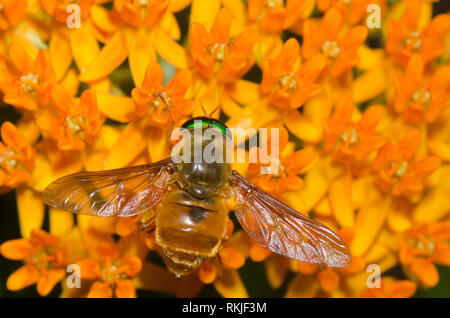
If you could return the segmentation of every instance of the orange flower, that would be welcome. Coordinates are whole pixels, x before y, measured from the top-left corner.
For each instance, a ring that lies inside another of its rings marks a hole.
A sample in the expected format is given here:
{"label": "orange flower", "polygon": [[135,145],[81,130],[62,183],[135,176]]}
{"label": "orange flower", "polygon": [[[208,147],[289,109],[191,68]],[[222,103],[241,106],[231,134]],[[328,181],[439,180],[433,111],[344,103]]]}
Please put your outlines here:
{"label": "orange flower", "polygon": [[8,122],[4,122],[1,127],[1,135],[3,142],[0,142],[0,186],[5,186],[9,188],[15,188],[20,184],[27,181],[30,177],[30,174],[34,167],[35,149],[30,145],[26,139],[12,123]]}
{"label": "orange flower", "polygon": [[290,38],[284,45],[281,51],[275,59],[267,59],[264,64],[263,71],[263,78],[261,84],[261,91],[266,94],[270,93],[269,101],[273,104],[282,109],[295,109],[303,105],[307,100],[321,92],[321,86],[315,82],[326,64],[326,58],[323,54],[316,55],[309,60],[299,68],[295,68],[295,63],[299,56],[300,47],[296,39]]}
{"label": "orange flower", "polygon": [[370,4],[376,4],[380,6],[385,5],[385,0],[354,0],[350,1],[346,0],[317,0],[317,7],[320,11],[324,12],[333,7],[337,8],[342,14],[346,19],[347,22],[352,25],[359,23],[367,12],[367,9]]}
{"label": "orange flower", "polygon": [[146,27],[150,28],[158,22],[163,16],[166,12],[170,1],[168,0],[143,0],[139,1],[127,0],[114,0],[114,8],[119,14],[122,20],[127,23],[133,26],[138,27],[144,23]]}
{"label": "orange flower", "polygon": [[[285,192],[296,191],[302,188],[304,184],[303,180],[298,175],[301,170],[309,164],[313,160],[314,154],[312,150],[308,149],[303,149],[290,154],[282,155],[282,151],[286,148],[288,142],[289,132],[283,127],[279,129],[279,143],[276,145],[279,149],[280,157],[275,157],[271,148],[272,143],[270,134],[263,146],[266,149],[252,148],[250,156],[255,156],[259,159],[257,163],[250,163],[248,169],[248,178],[254,183],[265,191],[273,194],[277,197]],[[263,159],[262,150],[268,155],[267,161]],[[261,168],[266,168],[265,175],[261,175]]]}
{"label": "orange flower", "polygon": [[278,0],[248,0],[248,16],[250,20],[258,22],[258,26],[264,31],[272,33],[278,33],[285,29],[289,28],[302,16],[309,5],[308,1],[296,0],[287,0],[285,5],[284,1]]}
{"label": "orange flower", "polygon": [[7,278],[7,288],[10,290],[18,290],[33,284],[37,283],[37,291],[42,296],[48,295],[56,284],[58,282],[63,279],[67,263],[66,248],[59,246],[60,239],[40,229],[32,230],[29,240],[24,238],[7,241],[0,246],[0,252],[6,258],[13,260],[22,260],[26,263]]}
{"label": "orange flower", "polygon": [[72,12],[67,12],[68,5],[75,4],[79,5],[81,18],[84,18],[90,15],[90,7],[94,4],[95,0],[75,0],[77,1],[71,0],[40,0],[43,8],[46,13],[54,17],[58,22],[65,23]]}
{"label": "orange flower", "polygon": [[12,26],[16,26],[20,22],[24,16],[26,12],[27,0],[0,0],[0,10],[3,14],[0,14],[0,30],[7,30]]}
{"label": "orange flower", "polygon": [[220,81],[227,82],[234,82],[248,70],[252,64],[249,57],[251,50],[257,39],[257,31],[253,30],[247,30],[230,40],[231,13],[227,9],[223,8],[218,13],[216,17],[209,33],[201,23],[193,23],[191,26],[191,55],[195,63],[195,67],[208,79],[212,78],[217,73]]}
{"label": "orange flower", "polygon": [[104,116],[100,112],[97,106],[96,96],[93,90],[85,90],[80,97],[79,101],[75,102],[72,96],[60,85],[55,85],[52,91],[52,99],[55,106],[55,110],[56,114],[43,114],[37,116],[37,124],[42,131],[57,142],[58,148],[62,150],[83,150],[85,147],[85,143],[92,145],[96,136],[100,130],[104,120]]}
{"label": "orange flower", "polygon": [[148,124],[160,127],[166,127],[170,120],[177,122],[192,112],[195,106],[192,100],[184,98],[186,92],[191,83],[191,73],[186,70],[180,70],[164,88],[162,84],[163,80],[163,75],[161,67],[157,62],[150,62],[147,68],[141,87],[132,89],[132,97],[136,107],[137,116],[141,117],[148,116]]}
{"label": "orange flower", "polygon": [[434,156],[429,156],[415,162],[413,161],[413,157],[419,146],[420,142],[420,132],[417,130],[411,130],[400,140],[395,147],[389,138],[381,149],[380,148],[374,161],[373,167],[378,183],[383,191],[388,191],[393,186],[392,191],[394,195],[405,195],[415,193],[422,193],[424,186],[424,179],[439,167],[441,162],[440,159]]}
{"label": "orange flower", "polygon": [[56,82],[56,80],[47,50],[40,50],[37,55],[35,60],[32,59],[21,45],[15,42],[11,42],[8,48],[8,52],[12,67],[8,68],[5,62],[0,61],[0,87],[4,94],[4,102],[11,105],[28,110],[36,110],[39,105],[46,106],[50,100],[50,92],[52,87]]}
{"label": "orange flower", "polygon": [[367,37],[367,28],[364,26],[356,26],[352,28],[341,37],[340,30],[343,23],[343,19],[341,14],[338,9],[332,8],[326,12],[320,26],[313,20],[307,20],[304,24],[304,37],[302,49],[303,56],[308,59],[318,53],[322,53],[326,55],[328,59],[330,76],[336,77],[349,70],[358,63],[358,58],[357,51]]}
{"label": "orange flower", "polygon": [[341,100],[338,104],[331,118],[324,119],[323,123],[324,133],[324,151],[329,152],[335,149],[334,155],[334,159],[343,163],[359,162],[365,159],[369,154],[383,146],[385,142],[385,138],[375,134],[375,128],[384,115],[384,108],[381,106],[373,106],[366,110],[359,121],[356,123],[352,123],[353,104],[351,96],[347,94]]}
{"label": "orange flower", "polygon": [[119,249],[114,244],[103,242],[97,247],[98,260],[90,258],[79,261],[78,264],[80,266],[81,278],[95,281],[91,286],[90,290],[87,297],[92,298],[110,298],[114,295],[119,298],[132,298],[136,297],[136,292],[134,284],[130,278],[138,274],[142,268],[142,261],[136,256],[125,256],[121,258]]}
{"label": "orange flower", "polygon": [[418,279],[424,285],[430,287],[435,286],[439,280],[439,275],[435,264],[441,264],[445,266],[450,266],[450,247],[449,243],[450,237],[450,221],[442,221],[440,222],[416,223],[410,229],[404,232],[404,240],[399,243],[399,257],[400,261],[414,277]]}
{"label": "orange flower", "polygon": [[445,14],[437,15],[429,24],[425,29],[419,31],[418,26],[422,9],[423,2],[418,0],[408,1],[408,4],[400,20],[398,21],[392,19],[387,22],[387,34],[386,51],[394,56],[397,62],[406,65],[413,54],[419,54],[425,64],[440,56],[445,50],[444,46],[442,42],[444,34],[450,29],[450,14]]}
{"label": "orange flower", "polygon": [[424,81],[424,62],[418,55],[414,55],[409,61],[407,68],[405,72],[404,76],[398,76],[395,80],[395,96],[394,107],[397,113],[401,113],[405,120],[411,123],[416,124],[426,121],[428,123],[434,122],[438,117],[442,111],[450,105],[450,65],[443,66],[436,70],[429,81]]}
{"label": "orange flower", "polygon": [[361,297],[366,298],[408,298],[414,295],[417,288],[416,283],[408,280],[397,280],[386,278],[382,278],[380,282],[380,288],[369,288],[365,290],[361,293]]}

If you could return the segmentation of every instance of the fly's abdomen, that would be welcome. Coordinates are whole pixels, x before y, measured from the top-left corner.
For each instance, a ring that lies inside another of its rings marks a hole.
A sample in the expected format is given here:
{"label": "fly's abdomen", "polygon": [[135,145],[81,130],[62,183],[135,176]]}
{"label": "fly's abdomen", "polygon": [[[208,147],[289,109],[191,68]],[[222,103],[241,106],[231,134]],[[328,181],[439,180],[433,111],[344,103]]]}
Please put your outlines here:
{"label": "fly's abdomen", "polygon": [[182,190],[176,190],[169,193],[156,210],[157,215],[155,237],[157,244],[169,270],[179,277],[190,273],[203,264],[206,259],[215,256],[224,237],[226,230],[228,215],[224,199],[218,197],[214,197],[203,200],[199,200],[194,198],[188,193]]}

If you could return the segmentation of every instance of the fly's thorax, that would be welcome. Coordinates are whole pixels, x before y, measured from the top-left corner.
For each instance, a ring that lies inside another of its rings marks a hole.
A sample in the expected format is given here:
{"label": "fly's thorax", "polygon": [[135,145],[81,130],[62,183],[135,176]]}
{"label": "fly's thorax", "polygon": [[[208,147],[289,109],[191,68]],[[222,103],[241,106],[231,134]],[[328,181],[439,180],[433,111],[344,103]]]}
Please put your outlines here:
{"label": "fly's thorax", "polygon": [[227,182],[230,170],[229,158],[230,146],[228,137],[214,129],[208,131],[208,126],[200,129],[202,133],[196,135],[195,129],[189,129],[188,137],[182,139],[180,149],[181,159],[177,166],[178,182],[179,186],[197,198],[204,199],[216,195],[224,186]]}

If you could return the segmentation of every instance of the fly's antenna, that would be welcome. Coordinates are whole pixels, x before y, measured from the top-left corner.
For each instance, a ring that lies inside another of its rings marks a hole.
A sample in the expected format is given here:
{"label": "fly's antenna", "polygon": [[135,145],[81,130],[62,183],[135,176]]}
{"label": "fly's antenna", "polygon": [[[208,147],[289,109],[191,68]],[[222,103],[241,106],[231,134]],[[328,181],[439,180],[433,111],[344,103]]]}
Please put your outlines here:
{"label": "fly's antenna", "polygon": [[201,101],[200,103],[204,116],[207,117],[207,114],[205,109]]}
{"label": "fly's antenna", "polygon": [[220,107],[220,105],[218,105],[209,115],[208,117],[211,117]]}

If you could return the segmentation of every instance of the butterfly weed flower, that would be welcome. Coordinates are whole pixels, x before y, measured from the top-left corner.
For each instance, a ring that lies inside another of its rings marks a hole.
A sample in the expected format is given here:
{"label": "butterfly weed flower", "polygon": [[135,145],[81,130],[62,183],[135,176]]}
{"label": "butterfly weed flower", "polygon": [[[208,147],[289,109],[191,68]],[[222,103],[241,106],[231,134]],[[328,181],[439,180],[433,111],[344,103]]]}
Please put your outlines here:
{"label": "butterfly weed flower", "polygon": [[132,93],[132,97],[136,107],[136,115],[140,117],[147,117],[149,125],[161,127],[167,126],[172,120],[177,122],[191,113],[195,106],[192,100],[185,98],[185,94],[191,83],[191,73],[186,70],[180,70],[164,88],[163,83],[163,73],[160,65],[155,62],[151,62],[147,68],[141,87],[133,89]]}
{"label": "butterfly weed flower", "polygon": [[7,284],[7,288],[11,290],[19,290],[33,284],[37,284],[37,291],[41,296],[45,296],[49,294],[57,283],[63,279],[65,275],[65,267],[67,264],[67,252],[64,246],[60,246],[60,238],[39,229],[32,230],[30,238],[24,238],[11,240],[4,243],[0,246],[0,251],[3,256],[9,259],[16,260],[22,260],[25,264],[8,277]]}
{"label": "butterfly weed flower", "polygon": [[274,105],[282,109],[296,109],[303,105],[307,100],[321,92],[321,86],[316,82],[319,76],[326,64],[326,57],[320,54],[313,57],[297,68],[295,66],[299,57],[300,47],[297,41],[291,37],[284,45],[280,53],[273,60],[269,58],[265,60],[263,71],[263,78],[261,84],[261,90],[263,94],[269,94],[269,102]]}
{"label": "butterfly weed flower", "polygon": [[303,34],[304,38],[303,42],[302,53],[305,59],[309,59],[316,54],[321,53],[327,57],[329,74],[333,77],[337,77],[350,69],[358,63],[358,56],[357,51],[365,40],[368,32],[366,27],[359,25],[353,27],[343,34],[341,30],[343,23],[343,17],[337,8],[332,8],[325,13],[320,25],[317,21],[309,20],[305,21]]}
{"label": "butterfly weed flower", "polygon": [[1,127],[1,136],[2,142],[0,142],[0,162],[1,166],[0,175],[0,187],[13,188],[27,181],[31,176],[31,172],[34,168],[35,150],[33,147],[18,129],[10,122],[4,122]]}
{"label": "butterfly weed flower", "polygon": [[434,17],[426,27],[420,27],[419,22],[424,2],[415,0],[408,2],[403,14],[399,20],[389,19],[387,23],[387,32],[386,51],[394,56],[395,60],[402,65],[406,65],[411,57],[415,54],[419,54],[422,59],[424,64],[427,64],[441,55],[444,51],[444,46],[442,42],[443,35],[450,30],[450,14],[441,14]]}
{"label": "butterfly weed flower", "polygon": [[232,82],[245,73],[251,66],[251,61],[249,61],[249,54],[256,39],[257,32],[253,30],[246,30],[231,40],[230,35],[230,29],[232,16],[227,9],[220,9],[209,32],[205,28],[202,24],[194,22],[191,26],[191,55],[195,63],[195,67],[208,79],[217,74],[219,80],[225,82]]}
{"label": "butterfly weed flower", "polygon": [[78,101],[74,101],[73,97],[61,86],[55,86],[52,91],[52,100],[55,106],[55,114],[49,113],[43,113],[37,116],[37,123],[41,130],[57,142],[58,148],[62,150],[84,150],[86,143],[92,145],[96,136],[101,128],[104,118],[98,108],[95,93],[91,90],[85,90]]}
{"label": "butterfly weed flower", "polygon": [[440,264],[449,266],[450,262],[450,247],[449,243],[450,237],[450,223],[447,221],[429,222],[428,223],[420,222],[415,224],[404,233],[404,239],[400,242],[399,249],[399,258],[402,265],[406,268],[408,273],[420,283],[429,287],[435,286],[439,280],[439,275],[435,264]]}
{"label": "butterfly weed flower", "polygon": [[375,134],[375,128],[382,118],[384,114],[384,108],[381,106],[372,106],[363,113],[361,119],[357,122],[353,124],[352,117],[354,106],[349,95],[345,95],[340,101],[331,117],[323,121],[324,133],[324,149],[327,153],[334,149],[334,156],[335,160],[345,163],[358,162],[362,161],[371,153],[382,147],[385,142],[385,137]]}
{"label": "butterfly weed flower", "polygon": [[424,179],[440,166],[441,160],[437,157],[431,155],[416,161],[413,159],[420,143],[420,132],[417,130],[411,130],[394,146],[391,140],[387,140],[385,144],[380,148],[374,161],[373,166],[377,179],[378,183],[383,190],[388,191],[392,186],[392,191],[394,195],[420,195],[424,189]]}
{"label": "butterfly weed flower", "polygon": [[450,93],[450,66],[446,65],[439,67],[428,79],[425,72],[425,64],[420,56],[414,54],[409,61],[404,74],[396,77],[394,82],[395,86],[395,93],[394,108],[396,112],[401,114],[406,121],[413,124],[418,124],[423,122],[430,123],[435,121],[444,109],[450,105],[449,99]]}
{"label": "butterfly weed flower", "polygon": [[40,106],[46,106],[50,101],[51,88],[56,83],[56,79],[47,50],[40,50],[37,54],[35,58],[31,57],[25,49],[18,42],[12,42],[8,47],[8,53],[11,65],[9,68],[6,63],[2,63],[0,70],[1,74],[2,90],[4,94],[3,99],[5,102],[19,108],[31,111],[35,110]]}
{"label": "butterfly weed flower", "polygon": [[94,281],[91,286],[87,297],[92,298],[110,298],[114,296],[121,298],[132,298],[136,297],[136,290],[131,278],[139,273],[142,268],[142,261],[136,256],[122,256],[118,247],[111,243],[100,243],[97,250],[98,258],[91,258],[80,260],[78,264],[81,270],[81,278]]}

